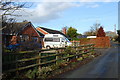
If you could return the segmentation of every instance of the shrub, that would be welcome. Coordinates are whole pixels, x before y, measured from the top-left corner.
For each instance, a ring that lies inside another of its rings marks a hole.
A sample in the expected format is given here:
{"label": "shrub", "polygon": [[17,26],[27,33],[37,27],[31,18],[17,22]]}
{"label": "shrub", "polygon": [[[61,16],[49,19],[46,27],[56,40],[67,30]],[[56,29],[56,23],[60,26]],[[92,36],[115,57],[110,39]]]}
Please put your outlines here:
{"label": "shrub", "polygon": [[51,67],[41,67],[43,68],[39,71],[38,72],[38,78],[47,78],[48,76],[52,71]]}
{"label": "shrub", "polygon": [[31,69],[26,72],[25,76],[28,78],[35,78],[37,76],[38,72],[38,70],[36,66],[33,70]]}
{"label": "shrub", "polygon": [[56,70],[60,68],[60,64],[55,64],[49,67],[53,70],[52,71]]}
{"label": "shrub", "polygon": [[77,59],[79,61],[83,60],[83,57],[81,57]]}
{"label": "shrub", "polygon": [[70,55],[77,53],[75,52],[77,51],[70,46],[68,46],[63,53],[67,54],[71,54]]}

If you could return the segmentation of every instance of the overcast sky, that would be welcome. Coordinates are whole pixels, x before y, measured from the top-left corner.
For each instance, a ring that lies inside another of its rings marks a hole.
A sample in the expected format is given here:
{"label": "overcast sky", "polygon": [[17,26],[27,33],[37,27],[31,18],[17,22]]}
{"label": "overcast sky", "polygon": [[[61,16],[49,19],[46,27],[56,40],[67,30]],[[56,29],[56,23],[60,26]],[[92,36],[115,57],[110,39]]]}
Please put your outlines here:
{"label": "overcast sky", "polygon": [[42,26],[48,28],[57,30],[61,30],[62,28],[66,26],[70,27],[71,26],[77,29],[78,31],[78,33],[84,33],[84,32],[89,30],[92,25],[97,22],[104,26],[105,31],[114,31],[114,25],[118,26],[118,4],[117,0],[92,0],[94,2],[91,2],[91,0],[70,0],[69,2],[66,2],[62,0],[56,0],[59,2],[55,2],[55,0],[40,0],[42,1],[35,0],[34,2],[30,2],[28,3],[32,5],[32,7],[24,9],[18,12],[15,13],[19,14],[23,14],[23,16],[21,17],[19,17],[19,21],[26,20],[31,21],[35,27]]}

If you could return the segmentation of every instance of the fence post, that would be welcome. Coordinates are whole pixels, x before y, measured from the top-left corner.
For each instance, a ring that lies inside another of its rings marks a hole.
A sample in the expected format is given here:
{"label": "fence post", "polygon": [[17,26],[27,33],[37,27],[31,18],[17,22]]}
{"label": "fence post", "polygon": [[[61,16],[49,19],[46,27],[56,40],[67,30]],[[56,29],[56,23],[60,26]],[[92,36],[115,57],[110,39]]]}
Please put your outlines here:
{"label": "fence post", "polygon": [[77,46],[79,46],[79,42],[77,40]]}
{"label": "fence post", "polygon": [[90,50],[91,52],[91,45],[87,45],[89,46],[86,48],[90,48],[86,51],[90,51],[87,53],[87,56],[90,56],[91,54]]}
{"label": "fence post", "polygon": [[92,50],[93,50],[92,52],[94,55],[94,48],[96,47],[94,47],[95,45],[90,46],[93,47]]}
{"label": "fence post", "polygon": [[58,57],[59,55],[58,56],[57,54],[59,54],[59,52],[61,53],[61,51],[58,50],[61,50],[60,49],[56,50],[56,51],[56,66],[58,63]]}
{"label": "fence post", "polygon": [[75,43],[73,39],[73,46],[75,46]]}
{"label": "fence post", "polygon": [[[38,55],[40,58],[38,58],[37,64],[40,64],[41,63],[41,50],[40,52],[39,50]],[[40,71],[42,67],[41,66],[41,65],[38,66],[38,71]]]}
{"label": "fence post", "polygon": [[[78,47],[77,45],[75,49],[76,53],[77,54],[78,54]],[[78,56],[76,55],[75,59],[76,58],[77,60]]]}
{"label": "fence post", "polygon": [[85,46],[86,45],[82,46],[82,54],[83,60],[85,58],[84,55],[85,57],[84,52]]}
{"label": "fence post", "polygon": [[82,46],[82,53],[84,53],[85,46]]}
{"label": "fence post", "polygon": [[[15,59],[16,61],[20,59],[18,59],[19,57],[19,55],[17,55],[13,54],[15,55]],[[17,78],[19,75],[19,71],[17,69],[16,74]],[[19,66],[19,64],[18,63],[14,63],[16,64],[16,70]],[[11,56],[10,55],[10,57],[11,57]],[[10,59],[10,61],[11,61],[11,60]]]}
{"label": "fence post", "polygon": [[67,62],[71,61],[70,60],[70,58],[68,56],[70,56],[69,52],[67,55],[68,58],[67,57]]}

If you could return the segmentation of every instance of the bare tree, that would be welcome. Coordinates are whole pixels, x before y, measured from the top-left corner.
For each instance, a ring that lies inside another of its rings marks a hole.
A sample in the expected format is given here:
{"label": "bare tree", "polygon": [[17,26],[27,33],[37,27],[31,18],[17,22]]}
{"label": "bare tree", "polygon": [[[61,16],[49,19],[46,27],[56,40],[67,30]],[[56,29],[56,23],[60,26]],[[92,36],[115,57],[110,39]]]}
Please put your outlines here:
{"label": "bare tree", "polygon": [[100,23],[95,22],[97,23],[93,24],[94,25],[90,27],[90,30],[85,32],[84,34],[90,36],[96,36],[97,34],[97,32],[100,26]]}
{"label": "bare tree", "polygon": [[95,25],[94,23],[90,30],[93,34],[93,35],[97,35],[96,34],[99,28],[100,24],[99,23],[95,23]]}
{"label": "bare tree", "polygon": [[0,1],[0,9],[1,15],[0,13],[1,17],[0,21],[2,24],[2,28],[0,30],[1,30],[7,27],[7,23],[12,23],[16,21],[13,17],[12,19],[11,16],[18,16],[16,17],[21,16],[23,15],[19,14],[14,14],[15,11],[20,10],[23,8],[27,8],[31,7],[26,5],[28,4],[26,2],[22,3],[24,2],[20,3],[22,2],[12,2],[12,0],[9,1],[9,2],[5,0],[1,0],[3,1]]}

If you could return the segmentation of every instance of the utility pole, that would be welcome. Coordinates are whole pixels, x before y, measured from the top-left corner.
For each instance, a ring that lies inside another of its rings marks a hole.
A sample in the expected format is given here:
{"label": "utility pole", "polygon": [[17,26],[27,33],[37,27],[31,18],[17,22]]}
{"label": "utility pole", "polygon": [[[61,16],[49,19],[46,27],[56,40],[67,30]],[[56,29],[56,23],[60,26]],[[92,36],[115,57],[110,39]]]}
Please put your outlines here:
{"label": "utility pole", "polygon": [[116,23],[114,26],[114,31],[116,34]]}

